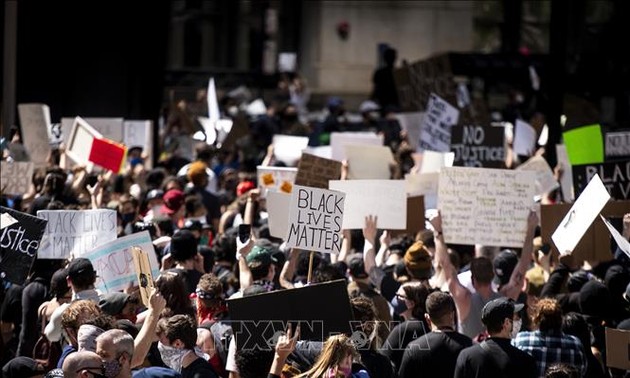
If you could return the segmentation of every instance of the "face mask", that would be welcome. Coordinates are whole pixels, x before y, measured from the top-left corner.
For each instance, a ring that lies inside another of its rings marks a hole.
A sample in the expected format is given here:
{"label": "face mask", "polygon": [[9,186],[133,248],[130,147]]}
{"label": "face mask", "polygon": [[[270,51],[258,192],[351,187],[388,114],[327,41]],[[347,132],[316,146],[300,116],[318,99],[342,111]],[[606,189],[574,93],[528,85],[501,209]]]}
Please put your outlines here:
{"label": "face mask", "polygon": [[122,221],[124,225],[133,221],[135,217],[135,213],[133,212],[129,212],[131,213],[123,213],[122,216]]}
{"label": "face mask", "polygon": [[179,373],[181,373],[183,360],[188,351],[185,349],[180,349],[170,346],[165,345],[159,341],[158,347],[162,361],[169,367]]}
{"label": "face mask", "polygon": [[520,331],[522,324],[522,319],[518,319],[520,320],[514,320],[513,323],[513,328],[511,333],[511,337],[512,339],[516,338],[517,333]]}
{"label": "face mask", "polygon": [[107,361],[103,361],[103,366],[105,370],[105,376],[109,378],[113,378],[117,376],[120,372],[121,370],[121,365],[116,358],[115,360]]}
{"label": "face mask", "polygon": [[201,216],[199,217],[193,217],[185,218],[185,221],[197,221],[201,223],[202,225],[206,224],[206,216]]}
{"label": "face mask", "polygon": [[406,304],[403,300],[399,300],[398,296],[394,296],[394,297],[391,302],[390,302],[393,307],[396,314],[400,315],[408,309]]}
{"label": "face mask", "polygon": [[339,367],[339,371],[344,374],[345,377],[351,377],[352,374],[351,367]]}

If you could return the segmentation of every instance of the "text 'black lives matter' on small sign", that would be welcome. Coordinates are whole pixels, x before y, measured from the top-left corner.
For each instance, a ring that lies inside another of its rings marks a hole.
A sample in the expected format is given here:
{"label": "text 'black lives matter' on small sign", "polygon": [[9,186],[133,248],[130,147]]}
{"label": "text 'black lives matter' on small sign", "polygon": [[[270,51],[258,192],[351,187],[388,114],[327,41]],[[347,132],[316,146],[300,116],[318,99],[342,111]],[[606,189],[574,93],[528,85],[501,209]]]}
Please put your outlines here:
{"label": "text 'black lives matter' on small sign", "polygon": [[574,184],[575,196],[578,197],[590,181],[595,174],[599,175],[604,185],[613,199],[618,200],[623,200],[630,199],[630,160],[622,160],[618,161],[597,164],[576,165],[572,167]]}
{"label": "text 'black lives matter' on small sign", "polygon": [[22,284],[25,282],[32,264],[37,254],[42,236],[46,227],[47,221],[33,216],[10,209],[4,207],[0,207],[0,211],[2,219],[2,228],[0,231],[0,274],[4,276],[4,279],[15,284]]}
{"label": "text 'black lives matter' on small sign", "polygon": [[454,166],[482,167],[487,168],[503,168],[505,164],[504,127],[484,127],[476,125],[465,125],[463,126],[453,126],[451,138],[451,151],[454,152]]}
{"label": "text 'black lives matter' on small sign", "polygon": [[285,239],[288,247],[300,248],[305,250],[329,253],[339,253],[341,248],[342,240],[341,232],[343,220],[345,194],[337,191],[295,185],[291,195],[288,234]]}

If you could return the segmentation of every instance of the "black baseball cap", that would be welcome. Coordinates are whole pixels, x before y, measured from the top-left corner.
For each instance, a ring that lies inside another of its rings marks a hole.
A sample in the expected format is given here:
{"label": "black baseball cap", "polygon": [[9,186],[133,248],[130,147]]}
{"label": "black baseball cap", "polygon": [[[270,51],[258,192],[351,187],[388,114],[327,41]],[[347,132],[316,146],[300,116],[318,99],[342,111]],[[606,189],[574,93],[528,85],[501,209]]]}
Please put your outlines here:
{"label": "black baseball cap", "polygon": [[482,322],[485,324],[494,324],[502,322],[506,318],[512,319],[514,314],[522,310],[524,305],[519,303],[515,303],[512,299],[504,297],[499,298],[489,302],[485,305],[482,311]]}
{"label": "black baseball cap", "polygon": [[501,286],[508,283],[515,268],[518,263],[518,256],[515,251],[508,249],[503,250],[494,258],[493,263],[495,277],[494,279],[497,284]]}
{"label": "black baseball cap", "polygon": [[92,276],[96,277],[96,273],[90,260],[86,258],[76,258],[71,260],[67,268],[68,273],[68,277],[73,280],[82,277],[88,277],[88,275],[92,275]]}

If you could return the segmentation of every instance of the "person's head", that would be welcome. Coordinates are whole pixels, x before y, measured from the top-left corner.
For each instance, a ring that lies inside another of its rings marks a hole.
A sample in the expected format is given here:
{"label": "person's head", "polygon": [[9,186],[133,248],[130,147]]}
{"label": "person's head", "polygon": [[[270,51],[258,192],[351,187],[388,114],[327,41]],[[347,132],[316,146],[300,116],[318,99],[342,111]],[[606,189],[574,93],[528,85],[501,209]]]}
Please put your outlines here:
{"label": "person's head", "polygon": [[89,300],[78,300],[70,303],[69,305],[62,314],[61,319],[62,328],[65,330],[70,342],[73,346],[78,347],[77,334],[80,326],[86,322],[96,317],[101,314],[101,311],[97,304]]}
{"label": "person's head", "polygon": [[[364,296],[357,296],[350,300],[354,320],[360,323],[353,327],[353,332],[362,332],[361,337],[363,344],[357,345],[357,348],[364,348],[370,345],[370,340],[373,340],[375,336],[376,324],[377,326],[376,310],[372,299]],[[358,338],[354,341],[359,341]]]}
{"label": "person's head", "polygon": [[69,354],[65,359],[62,366],[64,378],[106,378],[103,364],[100,356],[96,353],[92,351],[80,351]]}
{"label": "person's head", "polygon": [[425,311],[425,303],[430,290],[424,284],[417,282],[409,282],[400,286],[391,302],[395,313],[406,319],[414,319],[423,320]]}
{"label": "person's head", "polygon": [[522,304],[517,304],[511,299],[500,297],[502,298],[495,299],[487,303],[482,310],[482,321],[486,327],[489,335],[492,337],[507,338],[511,338],[517,313],[525,306]]}
{"label": "person's head", "polygon": [[179,263],[183,263],[196,257],[198,253],[197,249],[198,241],[190,230],[180,230],[175,232],[171,239],[170,246],[170,253],[173,260]]}
{"label": "person's head", "polygon": [[130,376],[131,368],[131,363],[134,351],[134,339],[125,331],[117,329],[112,329],[101,334],[96,338],[97,346],[96,353],[101,357],[105,370],[105,375],[110,378],[114,378],[123,375]]}
{"label": "person's head", "polygon": [[471,276],[473,286],[477,289],[481,287],[488,287],[491,283],[493,279],[494,275],[492,261],[485,257],[478,257],[473,259],[472,259],[470,264]]}
{"label": "person's head", "polygon": [[581,374],[577,367],[564,363],[556,363],[547,367],[544,378],[580,378]]}
{"label": "person's head", "polygon": [[570,312],[565,315],[562,319],[562,330],[565,334],[572,335],[578,338],[582,343],[585,349],[585,350],[589,350],[591,345],[591,334],[588,323],[585,318],[581,314],[574,312]]}
{"label": "person's head", "polygon": [[172,189],[165,192],[163,198],[164,205],[161,206],[160,211],[161,213],[171,217],[172,219],[176,219],[181,218],[184,214],[184,206],[185,197],[184,192],[178,189]]}
{"label": "person's head", "polygon": [[590,317],[604,319],[611,315],[611,310],[612,302],[610,292],[604,284],[596,280],[591,280],[582,287],[579,292],[579,298],[580,312],[585,315]]}
{"label": "person's head", "polygon": [[518,256],[515,251],[508,249],[503,250],[494,258],[493,263],[495,277],[494,278],[495,281],[500,287],[507,284],[511,277],[512,273],[518,262]]}
{"label": "person's head", "polygon": [[359,356],[350,338],[343,334],[328,337],[324,344],[321,352],[316,362],[309,371],[300,375],[299,377],[322,377],[332,371],[335,377],[351,377],[352,360]]}
{"label": "person's head", "polygon": [[101,334],[108,330],[116,328],[115,318],[107,314],[101,314],[88,320],[79,327],[77,334],[78,351],[86,350],[96,352],[96,338]]}
{"label": "person's head", "polygon": [[431,325],[432,329],[437,329],[449,327],[451,328],[455,327],[455,312],[456,310],[454,300],[450,294],[438,291],[430,294],[427,298],[425,304],[426,309],[425,320]]}
{"label": "person's head", "polygon": [[213,146],[209,145],[206,143],[200,143],[195,146],[195,155],[197,160],[203,162],[207,164],[209,164],[213,158],[215,154],[215,150]]}
{"label": "person's head", "polygon": [[389,47],[383,52],[383,57],[384,61],[387,66],[393,66],[397,58],[397,50]]}
{"label": "person's head", "polygon": [[417,280],[428,280],[432,274],[432,260],[430,252],[422,241],[416,241],[407,250],[404,256],[404,262],[408,273],[411,278]]}
{"label": "person's head", "polygon": [[348,273],[354,280],[358,280],[367,279],[368,275],[365,269],[364,261],[363,258],[363,254],[358,253],[351,255],[348,259]]}
{"label": "person's head", "polygon": [[99,306],[103,312],[116,318],[117,319],[128,319],[134,323],[136,320],[136,313],[140,305],[138,296],[134,295],[132,296],[128,294],[120,292],[112,292],[103,295],[99,302]]}
{"label": "person's head", "polygon": [[164,192],[160,189],[152,189],[147,193],[146,198],[147,209],[152,209],[156,207],[156,206],[160,206],[164,204],[163,200]]}
{"label": "person's head", "polygon": [[562,309],[557,300],[550,298],[544,298],[539,301],[533,319],[534,325],[542,332],[560,331],[562,327]]}
{"label": "person's head", "polygon": [[65,188],[66,177],[64,172],[59,169],[55,169],[48,172],[45,177],[42,189],[44,193],[53,196],[61,195]]}
{"label": "person's head", "polygon": [[85,258],[76,258],[71,260],[67,267],[68,274],[67,279],[67,283],[72,288],[73,294],[84,290],[93,289],[96,278],[96,273],[90,260]]}
{"label": "person's head", "polygon": [[2,371],[2,378],[28,378],[35,377],[39,378],[43,377],[45,372],[43,366],[33,359],[28,357],[19,356],[12,359],[3,366]]}
{"label": "person's head", "polygon": [[199,188],[205,188],[208,182],[208,176],[206,172],[207,166],[203,161],[196,161],[191,163],[188,170],[187,174],[188,180],[192,183],[194,187]]}
{"label": "person's head", "polygon": [[194,314],[190,301],[185,282],[181,275],[173,272],[165,272],[160,275],[156,281],[156,287],[166,301],[167,307],[169,309],[175,314]]}
{"label": "person's head", "polygon": [[185,315],[175,315],[167,318],[163,318],[158,322],[157,329],[157,334],[159,338],[158,348],[162,359],[166,365],[177,372],[181,372],[182,361],[184,354],[195,348],[197,339],[197,325],[192,317]]}
{"label": "person's head", "polygon": [[197,221],[206,223],[206,218],[207,210],[201,201],[201,198],[195,195],[187,197],[185,201],[185,218],[199,220]]}
{"label": "person's head", "polygon": [[68,274],[68,270],[65,268],[59,269],[52,275],[50,288],[51,294],[58,302],[63,303],[69,302],[72,294],[67,280]]}
{"label": "person's head", "polygon": [[223,285],[216,275],[211,273],[207,273],[200,277],[196,290],[196,293],[198,310],[203,309],[207,311],[214,312],[218,310],[222,306],[224,298],[223,293]]}
{"label": "person's head", "polygon": [[275,268],[274,261],[276,260],[272,255],[272,251],[268,248],[257,245],[256,244],[247,255],[246,260],[254,281],[265,280],[272,281],[275,275]]}

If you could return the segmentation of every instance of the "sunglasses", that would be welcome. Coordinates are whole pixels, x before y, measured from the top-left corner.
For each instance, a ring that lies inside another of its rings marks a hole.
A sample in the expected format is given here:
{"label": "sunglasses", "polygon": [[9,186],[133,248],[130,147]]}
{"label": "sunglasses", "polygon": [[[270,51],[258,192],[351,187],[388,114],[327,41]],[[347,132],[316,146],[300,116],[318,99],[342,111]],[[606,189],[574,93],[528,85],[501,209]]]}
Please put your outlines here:
{"label": "sunglasses", "polygon": [[[103,366],[101,365],[102,366],[94,367],[85,367],[77,370],[76,373],[79,373],[85,370],[86,370],[96,378],[107,378],[105,374],[105,370]],[[96,370],[100,371],[97,373],[91,370]]]}

